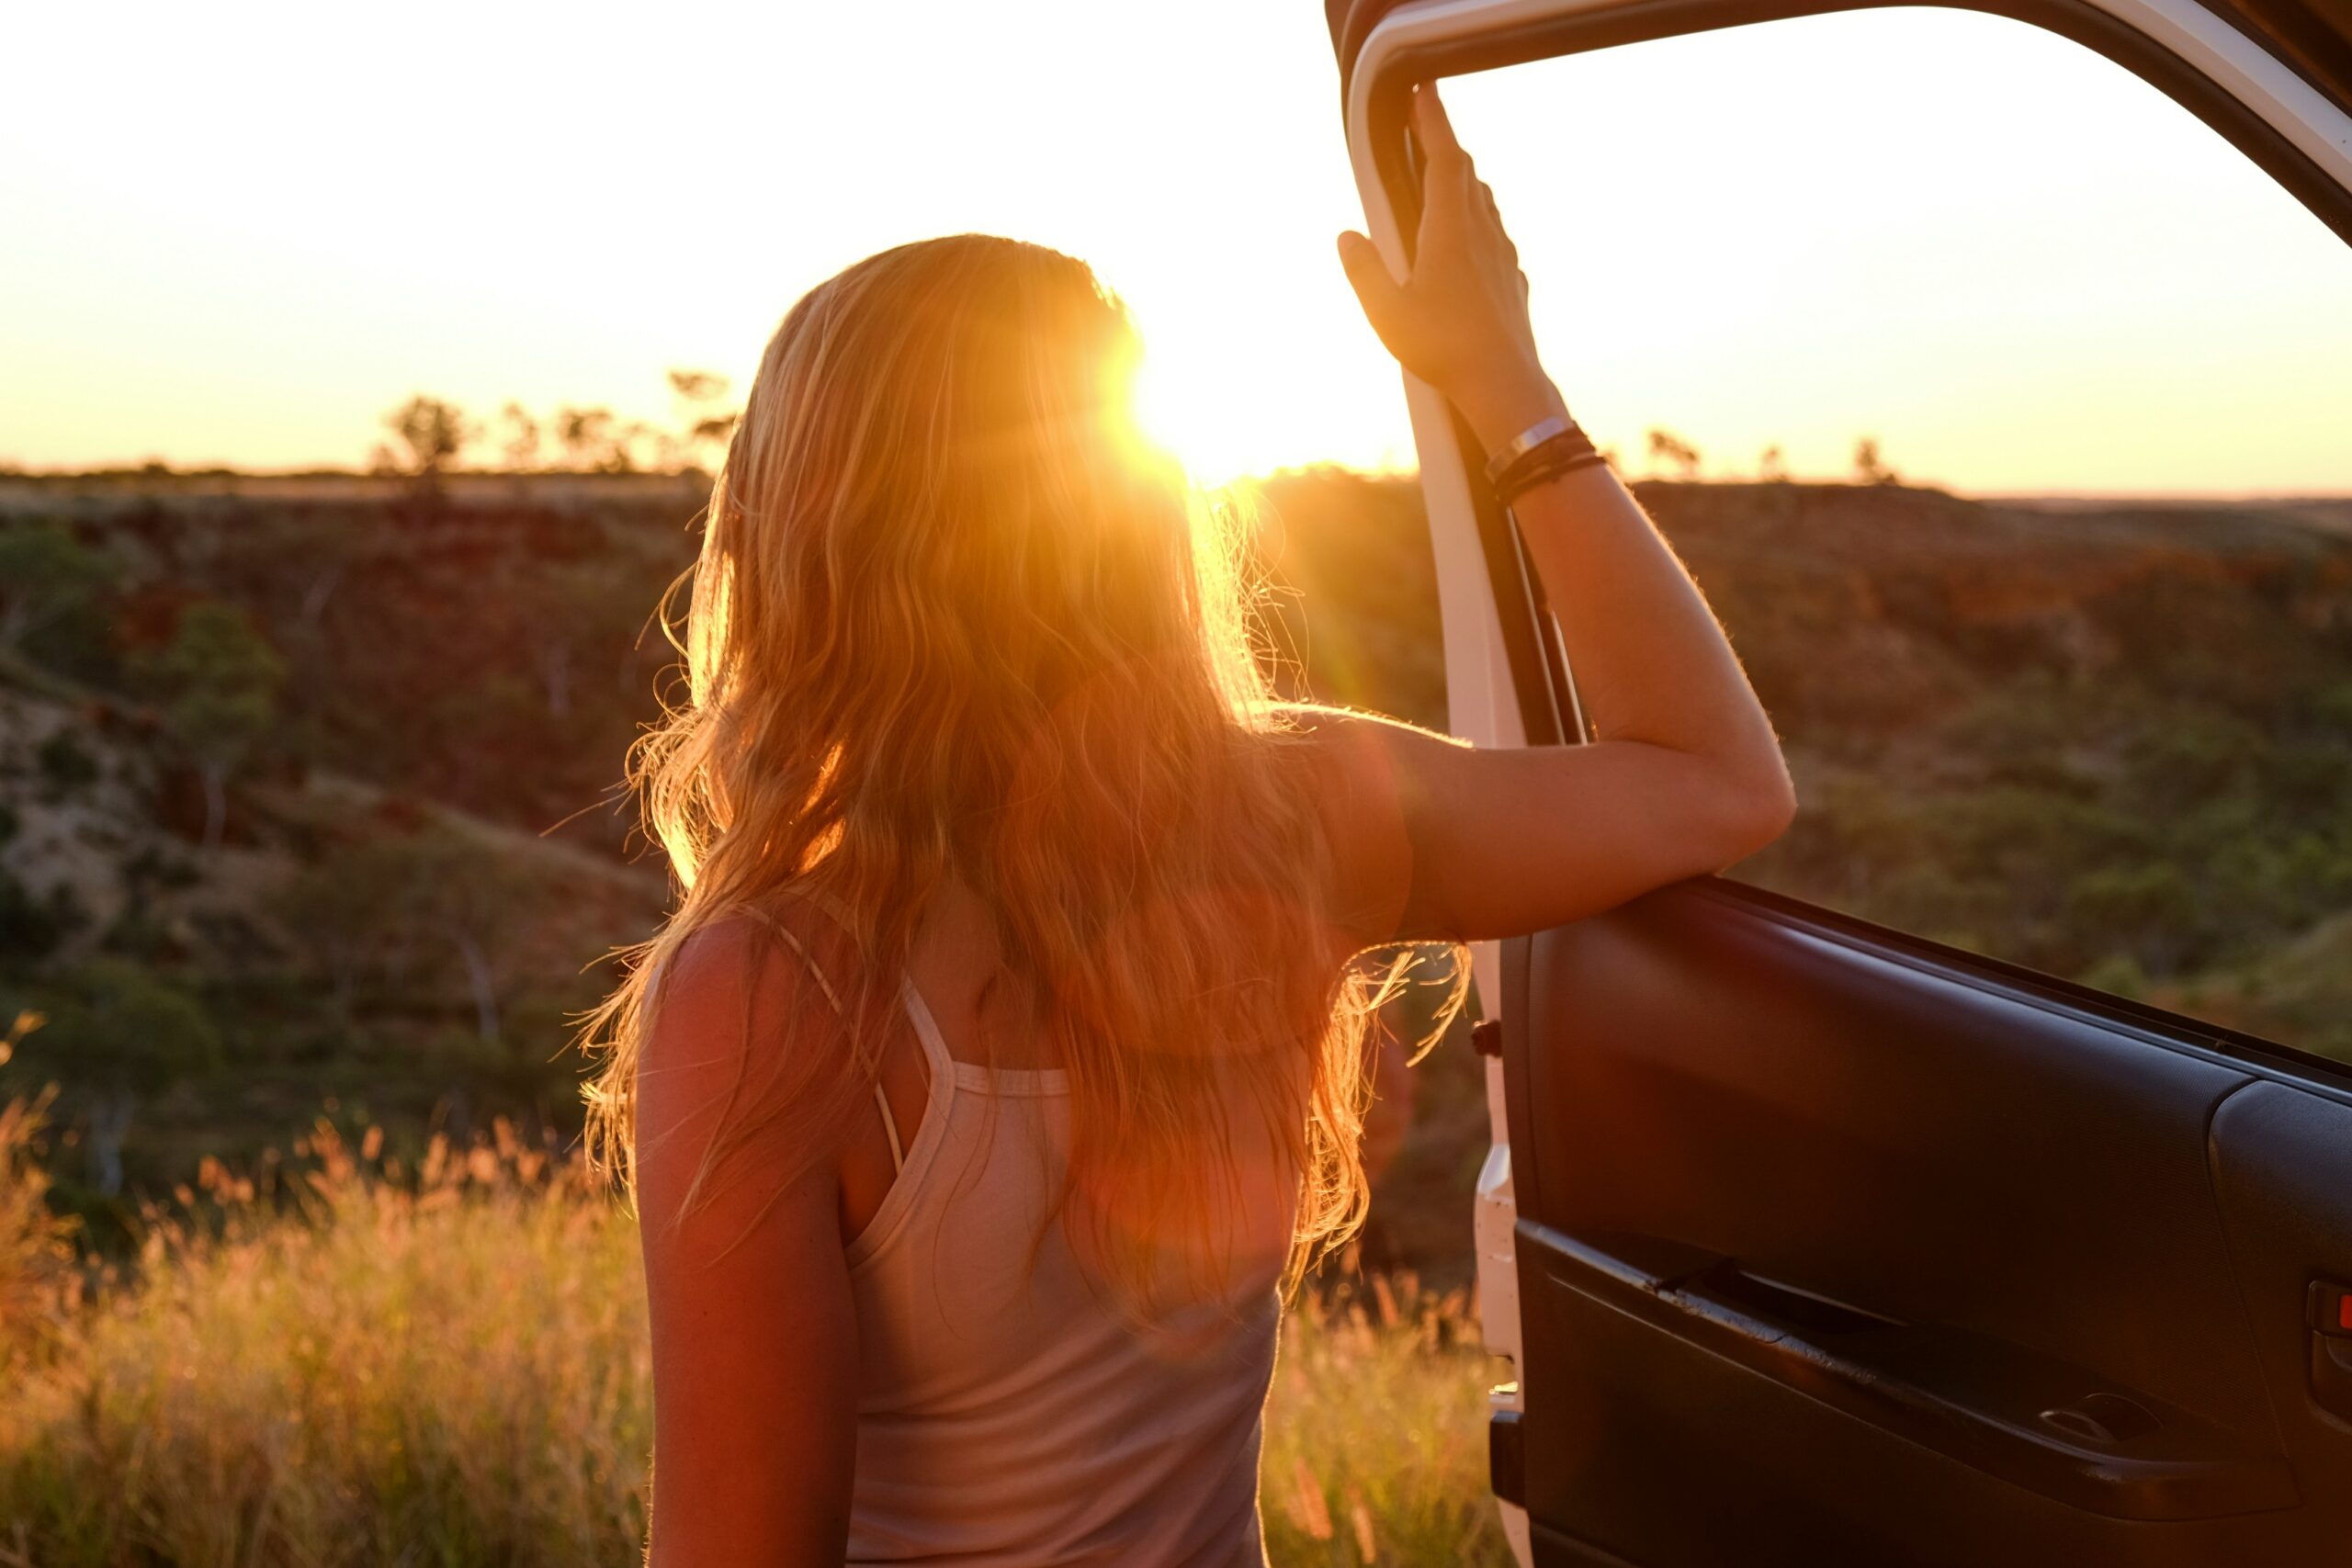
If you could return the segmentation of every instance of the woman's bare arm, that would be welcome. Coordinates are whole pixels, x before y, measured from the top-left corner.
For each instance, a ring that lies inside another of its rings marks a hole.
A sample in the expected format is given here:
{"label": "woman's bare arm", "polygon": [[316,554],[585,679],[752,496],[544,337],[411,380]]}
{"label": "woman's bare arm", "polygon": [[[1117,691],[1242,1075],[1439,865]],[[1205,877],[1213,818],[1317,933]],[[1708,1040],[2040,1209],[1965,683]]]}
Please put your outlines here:
{"label": "woman's bare arm", "polygon": [[[1475,938],[1530,931],[1607,908],[1671,880],[1723,868],[1778,837],[1796,808],[1788,773],[1770,724],[1701,592],[1629,491],[1604,465],[1542,483],[1513,502],[1523,537],[1561,626],[1582,700],[1599,739],[1589,745],[1476,751],[1405,726],[1332,714],[1319,720],[1344,783],[1337,813],[1350,843],[1407,843],[1410,868],[1388,898],[1399,910],[1394,936]],[[1526,312],[1526,282],[1492,198],[1455,140],[1431,88],[1416,95],[1416,127],[1428,155],[1425,202],[1412,276],[1398,283],[1362,235],[1342,236],[1341,255],[1373,325],[1407,368],[1447,395],[1490,451],[1566,406],[1539,362]],[[1356,902],[1376,906],[1397,855],[1358,855]]]}
{"label": "woman's bare arm", "polygon": [[788,1187],[756,1174],[777,1162],[749,1146],[717,1172],[708,1200],[673,1224],[731,1085],[755,1094],[775,1074],[771,1053],[793,1049],[797,1032],[823,1025],[805,986],[750,928],[729,923],[693,937],[672,964],[639,1071],[638,1154],[639,1215],[650,1310],[655,1409],[655,1482],[649,1562],[655,1568],[841,1564],[845,1550],[854,1462],[858,1337],[839,1220],[837,1168],[830,1161]]}

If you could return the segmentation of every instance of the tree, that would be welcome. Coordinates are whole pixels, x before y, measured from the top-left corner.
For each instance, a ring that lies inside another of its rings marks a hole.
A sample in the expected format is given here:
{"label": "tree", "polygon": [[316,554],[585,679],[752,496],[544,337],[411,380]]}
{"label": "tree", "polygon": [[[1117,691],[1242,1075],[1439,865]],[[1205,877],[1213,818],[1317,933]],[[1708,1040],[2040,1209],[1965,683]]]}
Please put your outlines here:
{"label": "tree", "polygon": [[428,485],[436,484],[441,474],[480,434],[479,429],[467,421],[461,409],[452,403],[419,393],[384,417],[384,425],[408,448],[410,471]]}
{"label": "tree", "polygon": [[273,725],[288,672],[281,659],[242,611],[224,603],[210,601],[193,604],[182,613],[171,642],[146,661],[147,678],[164,692],[169,728],[196,761],[203,784],[206,810],[203,841],[207,848],[218,846],[226,823],[227,784],[233,772]]}
{"label": "tree", "polygon": [[1702,456],[1697,448],[1662,427],[1654,427],[1646,433],[1647,450],[1654,468],[1660,460],[1671,464],[1681,470],[1681,478],[1686,481],[1695,480]]}
{"label": "tree", "polygon": [[64,528],[52,524],[36,523],[0,528],[0,648],[17,651],[33,636],[88,609],[115,580],[114,563],[101,551],[84,545]]}
{"label": "tree", "polygon": [[222,1044],[219,1031],[199,999],[135,964],[120,959],[98,959],[81,966],[63,978],[68,999],[54,1010],[34,1041],[39,1055],[56,1065],[60,1077],[79,1082],[90,1094],[88,1160],[91,1183],[107,1196],[120,1192],[123,1181],[122,1147],[140,1104],[181,1082],[214,1072],[221,1063]]}
{"label": "tree", "polygon": [[509,601],[518,613],[550,718],[560,721],[572,714],[575,680],[582,652],[600,643],[628,644],[630,635],[650,612],[650,597],[641,576],[607,556],[590,556],[573,562],[533,566],[510,592]]}
{"label": "tree", "polygon": [[567,455],[569,466],[576,470],[604,468],[615,444],[615,417],[610,410],[603,407],[582,408],[567,405],[557,408],[555,418],[556,437]]}
{"label": "tree", "polygon": [[1759,461],[1759,475],[1765,480],[1770,482],[1786,482],[1789,477],[1784,454],[1781,446],[1774,444],[1764,449]]}
{"label": "tree", "polygon": [[340,850],[280,884],[270,897],[270,908],[288,935],[328,985],[332,1005],[339,1019],[349,1019],[362,975],[374,961],[381,961],[395,936],[394,914],[385,890],[394,882],[397,867],[379,843]]}
{"label": "tree", "polygon": [[363,551],[366,541],[359,530],[345,528],[307,530],[293,542],[289,554],[311,558],[310,572],[298,605],[297,625],[306,634],[318,628],[331,600]]}
{"label": "tree", "polygon": [[511,471],[526,472],[537,467],[541,442],[540,426],[518,400],[509,400],[501,410],[499,418],[506,432],[501,449],[505,467]]}
{"label": "tree", "polygon": [[501,1039],[503,1001],[542,887],[542,879],[491,846],[443,826],[374,849],[368,863],[390,913],[403,923],[445,941],[460,962],[475,1010],[478,1034],[487,1043]]}
{"label": "tree", "polygon": [[646,422],[633,421],[621,427],[610,446],[603,471],[616,473],[632,473],[639,471],[648,466],[642,459],[641,449],[650,446],[651,450],[651,468],[657,471],[673,466],[676,455],[675,439]]}
{"label": "tree", "polygon": [[740,412],[718,408],[730,385],[725,377],[707,371],[673,369],[668,372],[683,432],[682,447],[699,462],[706,452],[721,455],[741,418]]}
{"label": "tree", "polygon": [[657,468],[674,457],[674,439],[644,422],[621,423],[608,407],[559,407],[555,418],[557,434],[573,469],[621,475],[641,471],[639,448],[650,445]]}
{"label": "tree", "polygon": [[1899,483],[1898,475],[1882,460],[1878,441],[1875,437],[1865,435],[1859,439],[1855,449],[1854,463],[1858,482],[1871,485],[1890,485]]}
{"label": "tree", "polygon": [[729,385],[726,378],[715,372],[673,368],[667,372],[667,378],[676,398],[688,409],[708,402],[724,396]]}

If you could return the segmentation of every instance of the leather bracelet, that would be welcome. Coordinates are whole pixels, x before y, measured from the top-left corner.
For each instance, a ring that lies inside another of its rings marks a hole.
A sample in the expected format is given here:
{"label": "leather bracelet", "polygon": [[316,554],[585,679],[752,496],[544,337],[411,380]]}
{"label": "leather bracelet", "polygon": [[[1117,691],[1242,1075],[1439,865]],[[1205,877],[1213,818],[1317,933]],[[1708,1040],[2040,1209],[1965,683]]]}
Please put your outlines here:
{"label": "leather bracelet", "polygon": [[1607,455],[1589,446],[1584,450],[1570,454],[1556,461],[1543,464],[1519,476],[1507,487],[1496,486],[1496,496],[1500,504],[1510,505],[1521,496],[1540,485],[1581,468],[1607,464]]}
{"label": "leather bracelet", "polygon": [[1506,465],[1490,473],[1490,488],[1498,501],[1506,504],[1527,489],[1579,467],[1604,460],[1587,434],[1571,423],[1564,428],[1538,440]]}

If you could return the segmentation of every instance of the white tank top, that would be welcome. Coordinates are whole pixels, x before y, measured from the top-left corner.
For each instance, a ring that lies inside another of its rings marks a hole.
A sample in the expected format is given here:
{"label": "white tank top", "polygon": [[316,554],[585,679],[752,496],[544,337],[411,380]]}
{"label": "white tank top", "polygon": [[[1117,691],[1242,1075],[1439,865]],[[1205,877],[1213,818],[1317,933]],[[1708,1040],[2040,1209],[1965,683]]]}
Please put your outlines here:
{"label": "white tank top", "polygon": [[930,1068],[927,1109],[890,1190],[847,1253],[859,1325],[862,1371],[849,1563],[1229,1565],[1263,1568],[1257,1499],[1261,1413],[1273,1366],[1281,1310],[1272,1278],[1251,1280],[1237,1300],[1185,1323],[1183,1346],[1133,1331],[1088,1281],[1057,1222],[1047,1228],[1032,1272],[1029,1251],[1068,1159],[1069,1098],[1064,1071],[993,1069],[953,1059],[924,1000],[910,980],[901,990]]}

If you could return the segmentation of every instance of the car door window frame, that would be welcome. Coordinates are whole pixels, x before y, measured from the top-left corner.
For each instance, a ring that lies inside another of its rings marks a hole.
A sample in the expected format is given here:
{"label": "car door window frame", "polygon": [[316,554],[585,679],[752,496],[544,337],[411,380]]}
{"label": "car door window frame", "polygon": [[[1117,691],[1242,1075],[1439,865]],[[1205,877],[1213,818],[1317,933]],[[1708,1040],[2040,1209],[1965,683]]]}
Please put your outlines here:
{"label": "car door window frame", "polygon": [[[1601,49],[1756,23],[1892,6],[1781,0],[1435,0],[1391,7],[1382,0],[1359,0],[1334,17],[1351,153],[1371,235],[1395,271],[1408,264],[1419,210],[1419,169],[1405,127],[1414,85]],[[1588,739],[1565,646],[1510,515],[1473,477],[1483,457],[1465,423],[1435,391],[1407,374],[1405,381],[1438,570],[1451,730],[1476,745],[1572,744]],[[2068,38],[2149,82],[2237,146],[2349,245],[2352,242],[2352,109],[2195,0],[1970,0],[1949,7],[2008,17]],[[1476,945],[1473,964],[1489,996],[1499,978],[1498,943]],[[2252,1035],[2242,1038],[2267,1056],[2282,1048]]]}

